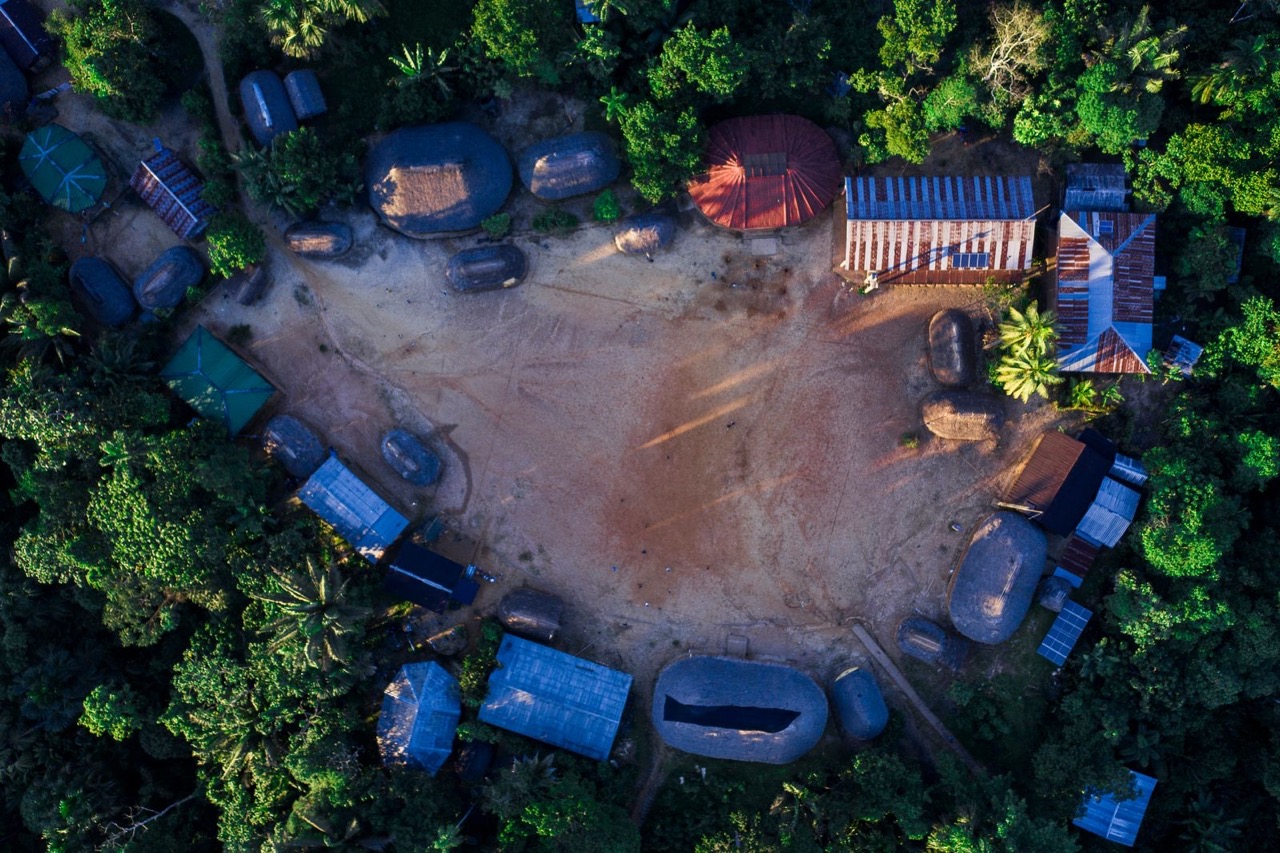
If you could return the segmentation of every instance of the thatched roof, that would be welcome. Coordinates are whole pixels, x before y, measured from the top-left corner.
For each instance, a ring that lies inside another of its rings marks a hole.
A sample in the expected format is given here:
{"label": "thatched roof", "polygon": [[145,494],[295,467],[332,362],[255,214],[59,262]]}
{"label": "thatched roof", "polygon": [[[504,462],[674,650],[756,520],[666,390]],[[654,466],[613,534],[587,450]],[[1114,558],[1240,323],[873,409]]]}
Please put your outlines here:
{"label": "thatched roof", "polygon": [[716,758],[779,764],[794,762],[814,747],[825,730],[829,706],[822,690],[810,677],[793,668],[777,664],[722,657],[699,656],[681,659],[667,666],[660,675],[655,688],[652,710],[653,724],[666,744],[686,752]]}
{"label": "thatched roof", "polygon": [[889,715],[880,686],[872,673],[867,669],[855,667],[840,674],[834,681],[831,688],[831,695],[842,727],[847,734],[860,740],[870,740],[878,736],[888,723]]}
{"label": "thatched roof", "polygon": [[973,325],[967,314],[957,309],[946,309],[935,314],[929,324],[928,332],[929,350],[929,364],[935,378],[942,386],[961,387],[972,384],[977,378],[977,355]]}
{"label": "thatched roof", "polygon": [[77,261],[71,266],[69,275],[72,292],[79,300],[84,309],[96,321],[106,326],[115,327],[123,325],[133,316],[137,306],[129,289],[123,279],[110,263],[103,259],[95,257],[85,257]]}
{"label": "thatched roof", "polygon": [[976,392],[939,390],[928,395],[922,403],[921,410],[923,423],[928,430],[941,438],[966,441],[996,440],[1004,423],[1004,407],[1002,401],[994,395]]}
{"label": "thatched roof", "polygon": [[1036,593],[1037,604],[1053,612],[1061,612],[1064,603],[1068,600],[1073,587],[1071,583],[1064,578],[1055,575],[1043,579],[1038,586]]}
{"label": "thatched roof", "polygon": [[457,681],[434,661],[404,664],[386,689],[377,727],[378,746],[385,764],[405,764],[422,769],[433,775],[443,766],[450,754],[461,711]]}
{"label": "thatched roof", "polygon": [[238,272],[229,279],[226,286],[238,304],[248,306],[257,300],[262,294],[270,283],[270,276],[267,270],[267,263],[265,258],[257,264]]}
{"label": "thatched roof", "polygon": [[563,602],[556,596],[527,588],[522,588],[507,594],[501,601],[498,611],[498,618],[505,628],[514,633],[547,642],[551,641],[560,630]]}
{"label": "thatched roof", "polygon": [[299,479],[309,478],[324,462],[327,456],[326,448],[314,432],[292,415],[282,414],[271,418],[263,429],[262,437],[264,450],[281,464],[290,475]]}
{"label": "thatched roof", "polygon": [[632,216],[622,220],[615,234],[614,242],[617,249],[624,254],[651,254],[667,246],[675,236],[676,226],[674,219],[668,215],[651,213]]}
{"label": "thatched roof", "polygon": [[978,642],[992,645],[1004,642],[1016,631],[1026,615],[1045,565],[1047,546],[1045,534],[1022,516],[1012,512],[1000,511],[989,516],[975,531],[951,580],[948,603],[951,620],[960,633]]}
{"label": "thatched roof", "polygon": [[175,308],[183,301],[188,289],[199,284],[206,272],[198,254],[187,246],[174,246],[161,253],[154,262],[135,279],[133,286],[134,296],[143,309],[149,311]]}
{"label": "thatched roof", "polygon": [[0,112],[8,116],[14,116],[22,114],[25,110],[28,98],[28,84],[25,76],[5,51],[0,50]]}
{"label": "thatched roof", "polygon": [[908,617],[899,624],[896,634],[896,641],[899,648],[903,653],[928,663],[945,666],[956,671],[960,669],[968,655],[969,647],[967,641],[952,634],[939,625],[923,617]]}
{"label": "thatched roof", "polygon": [[298,126],[296,118],[281,80],[274,72],[267,70],[257,70],[246,76],[240,84],[239,91],[245,119],[258,145],[264,147],[269,146],[275,137],[296,130]]}
{"label": "thatched roof", "polygon": [[353,231],[347,224],[335,222],[299,222],[289,227],[284,234],[285,245],[293,252],[302,257],[318,259],[334,259],[346,254],[353,246]]}
{"label": "thatched roof", "polygon": [[327,105],[318,80],[314,71],[309,69],[298,69],[287,74],[284,79],[284,85],[292,108],[298,120],[309,119],[327,112]]}
{"label": "thatched roof", "polygon": [[601,190],[617,180],[620,170],[620,164],[612,141],[600,132],[582,132],[536,142],[521,151],[517,159],[521,181],[539,199],[554,201]]}
{"label": "thatched roof", "polygon": [[454,289],[463,292],[481,291],[515,286],[520,283],[527,271],[527,260],[523,252],[515,245],[504,244],[477,247],[460,251],[451,258],[446,269],[446,276]]}
{"label": "thatched roof", "polygon": [[417,437],[402,429],[393,429],[384,436],[381,443],[381,452],[384,459],[402,478],[415,485],[427,486],[436,482],[440,476],[441,462],[440,457],[427,448]]}
{"label": "thatched roof", "polygon": [[366,164],[365,183],[369,190],[371,205],[389,227],[411,237],[473,229],[501,207],[511,189],[512,173],[510,161],[501,145],[475,125],[463,122],[401,128],[385,137],[371,148]]}

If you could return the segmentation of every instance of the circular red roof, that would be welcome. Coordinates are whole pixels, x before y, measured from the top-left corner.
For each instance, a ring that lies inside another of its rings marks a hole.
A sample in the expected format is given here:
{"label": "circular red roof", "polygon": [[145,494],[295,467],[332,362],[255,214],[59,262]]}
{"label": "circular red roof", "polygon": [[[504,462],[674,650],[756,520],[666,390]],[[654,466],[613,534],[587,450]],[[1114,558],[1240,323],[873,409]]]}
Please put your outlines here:
{"label": "circular red roof", "polygon": [[838,188],[841,166],[833,141],[821,128],[803,117],[787,115],[738,117],[716,124],[709,130],[706,155],[707,172],[694,178],[687,189],[705,216],[724,227],[742,230],[774,228],[801,224],[821,212],[834,198]]}

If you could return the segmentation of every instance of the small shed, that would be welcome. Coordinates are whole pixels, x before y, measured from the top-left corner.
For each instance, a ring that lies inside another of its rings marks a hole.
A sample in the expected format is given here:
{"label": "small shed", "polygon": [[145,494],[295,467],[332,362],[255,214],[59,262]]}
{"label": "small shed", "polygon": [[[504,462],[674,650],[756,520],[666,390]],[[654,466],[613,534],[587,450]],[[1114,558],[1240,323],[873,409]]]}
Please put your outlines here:
{"label": "small shed", "polygon": [[403,429],[393,429],[384,436],[381,443],[381,452],[384,459],[402,478],[414,485],[427,486],[436,483],[440,476],[442,464],[439,456],[429,449],[414,435]]}
{"label": "small shed", "polygon": [[420,662],[403,665],[386,689],[377,726],[377,741],[384,765],[403,764],[421,769],[433,776],[447,762],[461,715],[458,681],[435,662]]}
{"label": "small shed", "polygon": [[114,267],[106,260],[95,257],[84,257],[72,264],[69,273],[71,289],[89,315],[97,322],[110,327],[119,327],[132,319],[137,307],[129,288]]}
{"label": "small shed", "polygon": [[556,201],[601,190],[617,180],[620,170],[620,163],[611,140],[602,133],[587,131],[539,141],[522,150],[516,160],[521,180],[534,196],[545,201]]}
{"label": "small shed", "polygon": [[1065,166],[1066,182],[1063,210],[1126,212],[1128,208],[1127,176],[1123,163],[1074,163]]}
{"label": "small shed", "polygon": [[292,415],[282,414],[270,419],[263,430],[262,441],[265,452],[279,463],[293,478],[304,479],[310,477],[324,462],[327,457],[325,447],[314,431]]}
{"label": "small shed", "polygon": [[1203,352],[1203,346],[1175,334],[1165,352],[1163,359],[1166,367],[1177,370],[1185,377],[1190,378]]}
{"label": "small shed", "polygon": [[969,643],[932,621],[922,617],[908,617],[900,622],[896,632],[896,641],[899,649],[905,654],[927,663],[944,666],[956,672],[963,666],[969,652]]}
{"label": "small shed", "polygon": [[831,694],[842,729],[850,736],[859,740],[867,741],[876,738],[888,724],[889,714],[880,686],[874,675],[866,668],[854,667],[841,673],[832,683]]}
{"label": "small shed", "polygon": [[527,588],[521,588],[505,595],[499,606],[498,617],[503,626],[509,631],[549,643],[560,630],[564,603],[556,596]]}
{"label": "small shed", "polygon": [[29,70],[43,56],[54,52],[54,42],[43,27],[45,16],[38,6],[28,0],[0,0],[0,44],[16,66],[23,71]]}
{"label": "small shed", "polygon": [[275,388],[226,345],[202,326],[198,326],[159,375],[173,391],[202,417],[222,423],[231,437],[237,435],[275,393]]}
{"label": "small shed", "polygon": [[524,254],[518,247],[507,244],[476,247],[460,251],[451,258],[446,268],[446,276],[453,288],[460,292],[474,292],[512,287],[518,285],[527,272],[527,260]]}
{"label": "small shed", "polygon": [[650,213],[634,215],[621,221],[615,234],[614,240],[616,248],[624,254],[641,254],[650,255],[669,245],[676,233],[676,225],[673,218],[665,214]]}
{"label": "small shed", "polygon": [[1047,559],[1047,541],[1044,533],[1022,516],[1012,512],[1001,511],[989,515],[975,530],[951,579],[948,597],[948,607],[952,623],[961,634],[977,642],[992,645],[1007,641],[1021,624],[1029,609]]}
{"label": "small shed", "polygon": [[50,123],[28,134],[19,155],[20,166],[36,191],[46,202],[71,213],[78,213],[98,204],[107,184],[106,171],[100,158],[81,137],[59,124]]}
{"label": "small shed", "polygon": [[299,500],[335,529],[337,533],[370,562],[377,563],[409,524],[408,519],[395,510],[332,454],[297,492]]}
{"label": "small shed", "polygon": [[315,71],[309,69],[298,69],[287,74],[284,79],[284,84],[290,104],[298,121],[309,119],[324,114],[327,110],[327,105]]}
{"label": "small shed", "polygon": [[336,222],[299,222],[289,227],[284,234],[284,241],[289,250],[302,257],[313,259],[336,259],[348,253],[353,245],[353,232],[348,224]]}
{"label": "small shed", "polygon": [[155,140],[156,153],[141,161],[130,180],[130,186],[176,235],[184,239],[195,239],[206,229],[210,220],[218,211],[201,197],[205,186],[173,152]]}
{"label": "small shed", "polygon": [[1114,793],[1091,790],[1085,790],[1081,807],[1082,815],[1071,822],[1080,829],[1130,848],[1134,845],[1157,781],[1157,779],[1130,770],[1133,787],[1137,795],[1129,799],[1119,799]]}
{"label": "small shed", "polygon": [[134,280],[133,293],[140,306],[147,311],[176,308],[182,302],[189,288],[198,285],[204,277],[205,271],[199,255],[189,247],[179,245],[166,250]]}
{"label": "small shed", "polygon": [[928,395],[921,404],[922,422],[928,430],[941,438],[964,441],[981,441],[998,439],[1005,417],[1003,402],[994,395],[970,391],[938,390]]}
{"label": "small shed", "polygon": [[1046,432],[1037,441],[1013,484],[1003,497],[1002,502],[1015,506],[1047,531],[1060,535],[1069,535],[1083,518],[1114,460],[1107,455],[1061,432]]}
{"label": "small shed", "polygon": [[254,138],[260,147],[267,147],[279,135],[290,133],[299,127],[281,79],[271,70],[256,70],[247,75],[240,84],[239,91],[245,119]]}
{"label": "small shed", "polygon": [[29,95],[27,78],[5,51],[0,51],[0,113],[8,121],[25,113]]}
{"label": "small shed", "polygon": [[620,725],[632,682],[631,675],[507,634],[502,641],[497,654],[498,666],[489,677],[489,691],[478,715],[479,721],[600,761],[607,760]]}
{"label": "small shed", "polygon": [[478,592],[478,585],[469,576],[468,567],[408,541],[402,547],[389,566],[383,584],[384,589],[395,598],[410,601],[436,613],[443,612],[451,600],[463,605],[470,605]]}
{"label": "small shed", "polygon": [[977,377],[977,350],[973,323],[966,313],[958,309],[945,309],[937,313],[931,318],[928,329],[929,365],[935,379],[939,384],[953,388],[965,387],[974,383]]}

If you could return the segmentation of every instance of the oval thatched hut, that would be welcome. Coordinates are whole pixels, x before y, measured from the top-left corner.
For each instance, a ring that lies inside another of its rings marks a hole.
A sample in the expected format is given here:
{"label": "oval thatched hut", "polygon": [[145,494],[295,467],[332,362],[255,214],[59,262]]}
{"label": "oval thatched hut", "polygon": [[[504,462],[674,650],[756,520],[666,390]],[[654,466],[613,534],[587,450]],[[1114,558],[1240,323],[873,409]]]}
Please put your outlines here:
{"label": "oval thatched hut", "polygon": [[922,403],[921,414],[924,425],[929,431],[941,438],[964,441],[996,440],[1005,420],[1003,401],[993,395],[967,391],[938,390],[928,395]]}
{"label": "oval thatched hut", "polygon": [[498,619],[508,631],[544,642],[550,642],[560,630],[563,602],[556,596],[527,588],[523,588],[507,594],[499,604]]}
{"label": "oval thatched hut", "polygon": [[537,197],[547,201],[556,201],[601,190],[617,180],[620,170],[620,163],[611,140],[600,132],[581,132],[537,142],[523,149],[517,157],[518,169],[522,183]]}
{"label": "oval thatched hut", "polygon": [[946,309],[935,314],[930,321],[928,329],[929,355],[929,364],[934,377],[940,384],[950,387],[963,387],[975,383],[977,376],[977,355],[975,335],[972,322],[966,313],[957,309]]}
{"label": "oval thatched hut", "polygon": [[880,687],[875,677],[868,669],[853,667],[840,674],[834,681],[831,690],[832,698],[842,727],[849,736],[863,741],[873,739],[881,733],[888,723],[889,713]]}
{"label": "oval thatched hut", "polygon": [[1056,576],[1051,576],[1043,579],[1037,588],[1036,599],[1041,606],[1055,613],[1061,612],[1063,606],[1068,599],[1073,588],[1071,584],[1064,578]]}
{"label": "oval thatched hut", "polygon": [[239,93],[246,122],[258,145],[262,147],[269,146],[276,136],[292,132],[299,127],[285,89],[279,77],[271,70],[257,70],[247,75],[240,84]]}
{"label": "oval thatched hut", "polygon": [[1047,543],[1045,534],[1024,517],[1013,512],[1001,511],[992,514],[976,529],[951,580],[948,603],[952,623],[961,634],[981,643],[994,645],[1006,641],[1021,624],[1030,606],[1047,558]]}
{"label": "oval thatched hut", "polygon": [[102,258],[86,257],[78,260],[70,267],[69,277],[72,291],[88,313],[96,321],[111,328],[121,326],[131,319],[137,307],[129,288],[123,279],[111,264]]}
{"label": "oval thatched hut", "polygon": [[808,675],[785,665],[722,657],[701,656],[681,659],[665,667],[656,683],[652,707],[652,723],[669,746],[691,753],[716,758],[786,765],[802,756],[815,746],[825,729],[829,709],[823,691]]}
{"label": "oval thatched hut", "polygon": [[302,257],[314,259],[336,259],[346,254],[353,247],[353,231],[347,224],[335,222],[299,222],[289,227],[284,234],[285,245],[294,253]]}
{"label": "oval thatched hut", "polygon": [[674,219],[668,215],[651,213],[632,216],[622,220],[615,234],[614,242],[617,249],[624,254],[641,254],[650,255],[670,244],[675,235],[676,227]]}
{"label": "oval thatched hut", "polygon": [[941,626],[928,619],[921,617],[908,617],[899,624],[896,634],[896,642],[902,652],[927,663],[944,666],[954,671],[959,671],[968,655],[969,645],[965,640],[952,634]]}
{"label": "oval thatched hut", "polygon": [[381,443],[381,450],[384,460],[406,481],[419,486],[428,486],[438,481],[441,471],[441,461],[439,456],[426,447],[416,436],[402,429],[393,429],[384,436]]}
{"label": "oval thatched hut", "polygon": [[284,84],[290,104],[298,120],[306,120],[327,112],[327,105],[317,77],[312,69],[299,69],[289,72],[284,79]]}
{"label": "oval thatched hut", "polygon": [[281,464],[290,475],[300,480],[308,478],[323,464],[327,457],[326,448],[314,432],[294,416],[283,414],[274,417],[265,425],[262,436],[264,450]]}
{"label": "oval thatched hut", "polygon": [[198,254],[187,246],[174,246],[161,253],[152,264],[135,279],[133,286],[133,295],[144,310],[151,311],[175,308],[182,302],[189,288],[199,284],[206,272]]}
{"label": "oval thatched hut", "polygon": [[458,252],[450,260],[446,268],[446,276],[453,288],[460,292],[474,292],[512,287],[520,283],[527,271],[527,260],[523,252],[515,245],[504,244],[475,247]]}

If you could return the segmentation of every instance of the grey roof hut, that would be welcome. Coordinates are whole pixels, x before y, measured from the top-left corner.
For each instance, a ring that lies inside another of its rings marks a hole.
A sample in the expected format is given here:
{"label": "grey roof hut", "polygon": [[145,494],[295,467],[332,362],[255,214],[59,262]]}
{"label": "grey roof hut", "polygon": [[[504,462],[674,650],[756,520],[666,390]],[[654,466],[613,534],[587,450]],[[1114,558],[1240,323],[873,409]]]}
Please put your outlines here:
{"label": "grey roof hut", "polygon": [[25,112],[28,96],[28,86],[26,77],[5,51],[0,50],[0,111],[7,115],[17,115]]}
{"label": "grey roof hut", "polygon": [[963,665],[969,651],[968,641],[953,634],[931,620],[921,617],[909,617],[900,622],[896,634],[897,647],[905,654],[927,663],[944,666],[957,672]]}
{"label": "grey roof hut", "polygon": [[550,642],[560,630],[564,603],[556,596],[527,588],[522,588],[509,593],[502,599],[498,611],[498,619],[508,631],[535,639]]}
{"label": "grey roof hut", "polygon": [[239,88],[245,119],[258,145],[264,147],[269,146],[276,136],[294,131],[298,126],[296,118],[281,80],[274,72],[267,70],[253,71],[243,79]]}
{"label": "grey roof hut", "polygon": [[939,390],[928,395],[921,404],[922,421],[928,430],[941,438],[964,441],[997,440],[1005,418],[1003,402],[994,395],[969,391]]}
{"label": "grey roof hut", "polygon": [[994,645],[1009,639],[1026,616],[1044,568],[1047,552],[1047,542],[1044,533],[1021,515],[1006,510],[992,514],[976,529],[951,580],[948,602],[951,621],[961,634],[977,642]]}
{"label": "grey roof hut", "polygon": [[414,485],[423,486],[431,485],[439,479],[441,468],[441,461],[439,456],[426,447],[417,437],[403,429],[393,429],[384,436],[381,443],[381,452],[384,459],[402,478]]}
{"label": "grey roof hut", "polygon": [[292,415],[283,414],[272,417],[265,426],[262,437],[264,450],[281,464],[290,475],[299,479],[309,478],[323,464],[327,457],[326,448],[312,430]]}
{"label": "grey roof hut", "polygon": [[133,295],[144,310],[151,311],[175,308],[182,302],[189,288],[198,285],[204,276],[205,270],[198,254],[187,246],[175,246],[164,251],[133,282]]}
{"label": "grey roof hut", "polygon": [[284,79],[284,84],[288,98],[297,119],[301,121],[327,113],[327,105],[315,71],[308,69],[298,69],[287,74]]}
{"label": "grey roof hut", "polygon": [[977,354],[973,324],[966,313],[957,309],[945,309],[935,314],[930,321],[928,329],[929,357],[930,368],[937,382],[947,387],[960,388],[974,383],[977,377]]}
{"label": "grey roof hut", "polygon": [[829,710],[825,694],[810,676],[785,665],[723,657],[700,656],[680,659],[666,667],[657,679],[652,706],[652,722],[666,744],[686,752],[715,758],[785,765],[798,759],[814,747],[825,730]]}
{"label": "grey roof hut", "polygon": [[1036,600],[1039,605],[1055,613],[1061,612],[1064,605],[1068,599],[1073,588],[1072,584],[1065,578],[1055,574],[1042,580],[1038,586],[1036,593]]}
{"label": "grey roof hut", "polygon": [[512,168],[504,148],[477,126],[464,121],[440,124],[400,128],[373,145],[366,162],[365,184],[369,191],[371,205],[388,226],[410,237],[424,237],[435,233],[465,231],[478,227],[483,220],[498,210],[511,190]]}
{"label": "grey roof hut", "polygon": [[840,674],[834,681],[831,688],[831,694],[842,728],[849,736],[864,741],[873,739],[881,733],[888,723],[889,713],[880,687],[874,675],[866,668],[854,667]]}
{"label": "grey roof hut", "polygon": [[110,327],[118,327],[128,322],[135,312],[137,307],[129,288],[121,276],[109,262],[97,257],[86,257],[78,260],[71,266],[69,273],[71,289],[90,316],[97,322]]}
{"label": "grey roof hut", "polygon": [[1066,182],[1063,210],[1106,211],[1128,211],[1127,177],[1123,163],[1072,163],[1065,168]]}
{"label": "grey roof hut", "polygon": [[614,242],[617,249],[624,254],[652,254],[668,246],[676,234],[676,225],[673,217],[663,214],[648,213],[635,215],[622,220],[615,234]]}
{"label": "grey roof hut", "polygon": [[289,227],[284,234],[285,243],[289,250],[302,257],[313,259],[336,259],[348,253],[353,245],[353,231],[347,224],[335,222],[299,222]]}
{"label": "grey roof hut", "polygon": [[227,289],[238,304],[245,306],[251,305],[260,297],[270,283],[270,277],[265,259],[258,263],[236,273],[227,281]]}
{"label": "grey roof hut", "polygon": [[403,665],[385,691],[383,703],[377,726],[377,740],[384,764],[404,764],[422,769],[433,775],[448,761],[461,712],[457,680],[435,662],[422,662]]}
{"label": "grey roof hut", "polygon": [[446,268],[446,276],[454,289],[460,292],[473,292],[512,287],[520,283],[527,271],[527,260],[524,254],[518,247],[507,244],[476,247],[460,251],[451,258]]}
{"label": "grey roof hut", "polygon": [[521,181],[538,198],[548,201],[556,201],[601,190],[617,180],[620,170],[620,164],[611,140],[602,133],[587,131],[539,141],[523,149],[517,159]]}

